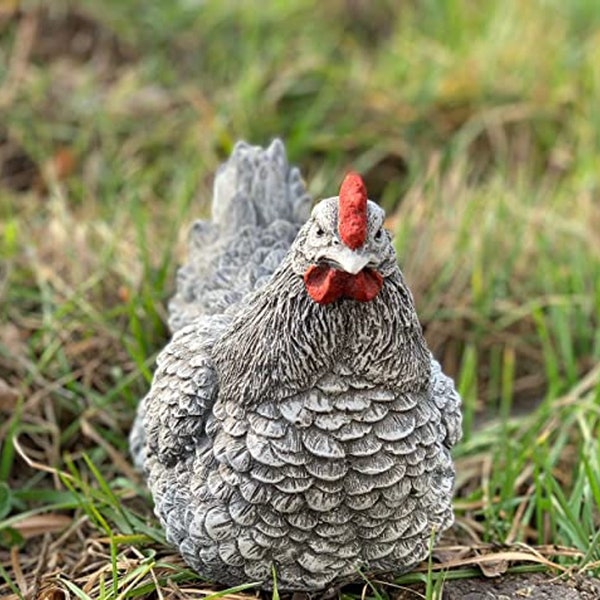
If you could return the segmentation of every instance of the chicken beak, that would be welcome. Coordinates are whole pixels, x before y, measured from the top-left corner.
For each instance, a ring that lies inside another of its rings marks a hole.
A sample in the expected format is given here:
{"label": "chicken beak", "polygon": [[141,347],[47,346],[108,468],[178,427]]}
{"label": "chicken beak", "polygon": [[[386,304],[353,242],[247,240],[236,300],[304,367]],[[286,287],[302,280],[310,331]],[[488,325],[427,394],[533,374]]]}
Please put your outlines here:
{"label": "chicken beak", "polygon": [[369,254],[362,254],[352,250],[345,246],[341,245],[330,249],[320,257],[329,262],[335,268],[354,275],[358,274],[362,269],[366,267],[370,260]]}

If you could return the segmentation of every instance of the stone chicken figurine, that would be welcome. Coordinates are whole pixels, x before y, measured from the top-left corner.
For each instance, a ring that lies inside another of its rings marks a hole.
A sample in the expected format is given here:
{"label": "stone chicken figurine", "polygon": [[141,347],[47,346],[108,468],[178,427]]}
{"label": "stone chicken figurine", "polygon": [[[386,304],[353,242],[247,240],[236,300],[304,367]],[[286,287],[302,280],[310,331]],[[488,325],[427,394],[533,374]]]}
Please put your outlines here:
{"label": "stone chicken figurine", "polygon": [[409,290],[398,267],[382,209],[369,199],[359,174],[348,173],[337,196],[321,200],[313,210],[297,169],[288,166],[283,144],[277,139],[266,150],[240,143],[215,177],[212,222],[197,222],[191,230],[189,263],[179,270],[176,295],[169,305],[173,338],[160,355],[151,389],[140,405],[130,440],[134,461],[144,472],[168,540],[177,547],[187,563],[204,577],[228,586],[254,581],[267,590],[276,580],[279,591],[318,591],[357,577],[357,570],[404,572],[427,556],[433,536],[451,526],[454,470],[449,451],[461,436],[460,397],[427,348]]}

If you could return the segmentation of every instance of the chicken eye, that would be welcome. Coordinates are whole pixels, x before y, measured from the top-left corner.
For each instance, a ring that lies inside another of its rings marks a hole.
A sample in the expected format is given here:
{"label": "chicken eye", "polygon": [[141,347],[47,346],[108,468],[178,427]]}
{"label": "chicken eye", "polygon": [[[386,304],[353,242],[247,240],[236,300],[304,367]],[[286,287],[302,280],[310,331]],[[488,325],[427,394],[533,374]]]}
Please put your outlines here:
{"label": "chicken eye", "polygon": [[383,229],[380,228],[376,233],[374,237],[374,238],[376,241],[380,241],[382,239],[383,233]]}
{"label": "chicken eye", "polygon": [[325,233],[323,229],[319,227],[318,229],[317,227],[316,233],[317,237],[322,237],[324,234]]}

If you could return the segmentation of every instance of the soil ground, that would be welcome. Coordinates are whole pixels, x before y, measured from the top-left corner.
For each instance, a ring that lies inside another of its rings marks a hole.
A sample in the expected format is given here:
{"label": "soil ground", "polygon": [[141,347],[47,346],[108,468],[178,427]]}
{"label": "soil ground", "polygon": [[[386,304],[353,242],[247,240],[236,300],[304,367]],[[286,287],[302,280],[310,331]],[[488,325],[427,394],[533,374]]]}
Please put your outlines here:
{"label": "soil ground", "polygon": [[[576,577],[566,580],[550,575],[536,573],[524,575],[509,575],[498,578],[465,579],[450,581],[445,584],[442,600],[552,600],[556,599],[565,600],[600,600],[600,580],[581,577]],[[405,596],[401,596],[402,600],[408,600],[416,597],[412,591]]]}

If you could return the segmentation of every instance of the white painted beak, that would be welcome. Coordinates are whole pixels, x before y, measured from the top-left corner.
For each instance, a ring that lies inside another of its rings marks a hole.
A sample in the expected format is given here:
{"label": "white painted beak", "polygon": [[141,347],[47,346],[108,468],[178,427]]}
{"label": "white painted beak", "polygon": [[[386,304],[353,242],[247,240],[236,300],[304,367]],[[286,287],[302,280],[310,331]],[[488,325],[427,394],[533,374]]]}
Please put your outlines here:
{"label": "white painted beak", "polygon": [[334,267],[354,275],[358,273],[369,263],[370,259],[369,255],[359,254],[345,246],[341,245],[336,247],[331,248],[320,257],[331,262]]}

